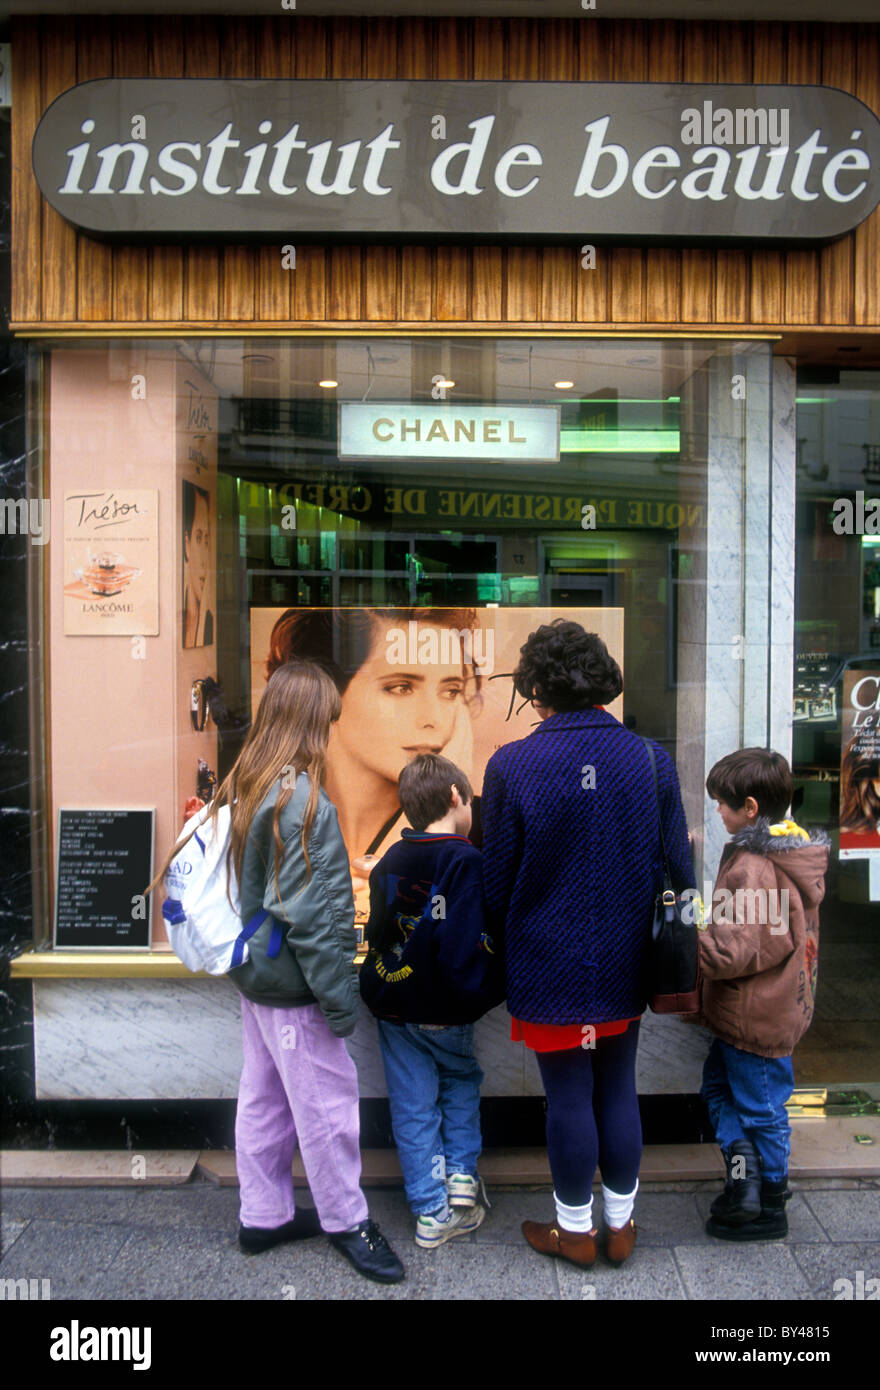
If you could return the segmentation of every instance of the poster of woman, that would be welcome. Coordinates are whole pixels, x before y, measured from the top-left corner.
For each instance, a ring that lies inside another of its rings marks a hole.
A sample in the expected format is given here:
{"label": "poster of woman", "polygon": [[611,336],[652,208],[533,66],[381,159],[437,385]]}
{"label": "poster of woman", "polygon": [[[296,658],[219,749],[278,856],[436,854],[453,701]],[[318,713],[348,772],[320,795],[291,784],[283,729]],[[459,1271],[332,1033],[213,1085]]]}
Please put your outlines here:
{"label": "poster of woman", "polygon": [[843,857],[847,851],[850,857],[866,851],[880,851],[880,722],[880,673],[861,670],[849,670],[844,675],[840,796],[840,848]]}
{"label": "poster of woman", "polygon": [[[398,773],[417,753],[439,752],[463,768],[479,797],[486,763],[497,747],[528,734],[537,721],[531,706],[512,701],[512,673],[522,644],[533,629],[560,616],[575,620],[599,635],[622,665],[623,617],[622,609],[378,608],[324,609],[255,608],[251,610],[252,705],[255,711],[269,675],[283,662],[296,657],[318,661],[331,673],[342,695],[342,715],[331,731],[324,787],[335,805],[352,865],[358,929],[368,918],[368,895],[363,856],[382,856],[407,825],[397,798]],[[477,800],[472,837],[479,839],[479,805]],[[620,718],[620,699],[608,708]]]}
{"label": "poster of woman", "polygon": [[215,570],[213,539],[214,535],[211,499],[208,491],[186,480],[182,480],[182,520],[183,598],[182,644],[185,649],[212,645],[214,640]]}

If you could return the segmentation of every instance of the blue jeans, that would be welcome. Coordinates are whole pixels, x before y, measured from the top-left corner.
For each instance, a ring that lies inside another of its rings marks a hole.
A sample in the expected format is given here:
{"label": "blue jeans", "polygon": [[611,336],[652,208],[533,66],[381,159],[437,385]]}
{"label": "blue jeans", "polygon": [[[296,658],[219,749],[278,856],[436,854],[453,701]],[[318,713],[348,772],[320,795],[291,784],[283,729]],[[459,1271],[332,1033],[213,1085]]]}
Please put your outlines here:
{"label": "blue jeans", "polygon": [[409,1204],[416,1215],[433,1213],[447,1206],[446,1174],[459,1173],[475,1176],[481,1147],[479,1103],[483,1075],[473,1052],[473,1025],[438,1027],[377,1021],[389,1097],[393,1134],[397,1145]]}
{"label": "blue jeans", "polygon": [[734,1143],[745,1138],[751,1139],[760,1157],[763,1177],[768,1181],[777,1182],[787,1179],[790,1148],[790,1124],[785,1105],[793,1090],[794,1080],[792,1058],[766,1058],[736,1048],[716,1038],[712,1042],[704,1067],[701,1094],[707,1105],[718,1144],[725,1151]]}

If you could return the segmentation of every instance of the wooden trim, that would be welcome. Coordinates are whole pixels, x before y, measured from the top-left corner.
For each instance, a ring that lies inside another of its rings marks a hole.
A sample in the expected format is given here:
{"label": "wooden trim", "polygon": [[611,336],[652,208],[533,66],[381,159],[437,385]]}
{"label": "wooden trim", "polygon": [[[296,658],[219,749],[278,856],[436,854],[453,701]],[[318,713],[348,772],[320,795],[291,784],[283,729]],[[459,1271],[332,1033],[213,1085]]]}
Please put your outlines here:
{"label": "wooden trim", "polygon": [[764,326],[789,333],[810,325],[852,331],[880,325],[880,211],[832,246],[799,249],[599,246],[595,270],[582,268],[580,245],[297,245],[295,270],[283,267],[281,244],[147,246],[99,243],[75,231],[42,201],[30,171],[30,141],[42,109],[70,83],[104,75],[326,77],[587,80],[825,82],[850,91],[880,112],[880,32],[876,25],[680,22],[671,20],[403,18],[272,17],[166,16],[13,20],[13,329],[20,333],[69,328],[82,335],[91,325],[105,336],[139,328],[172,334],[234,329],[243,334],[307,329],[353,331],[365,323],[413,332],[435,325],[496,325],[508,334],[525,325],[590,329],[597,333],[735,329],[743,334]]}

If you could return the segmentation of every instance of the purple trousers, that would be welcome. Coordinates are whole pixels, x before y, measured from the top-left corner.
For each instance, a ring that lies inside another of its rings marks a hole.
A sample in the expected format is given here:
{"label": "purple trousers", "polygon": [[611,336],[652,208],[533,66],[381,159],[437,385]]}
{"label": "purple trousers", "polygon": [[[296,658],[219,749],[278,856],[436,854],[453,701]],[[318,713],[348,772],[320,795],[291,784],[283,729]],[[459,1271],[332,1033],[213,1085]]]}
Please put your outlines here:
{"label": "purple trousers", "polygon": [[240,1219],[243,1226],[271,1229],[291,1221],[295,1210],[292,1165],[295,1148],[299,1147],[321,1228],[328,1233],[348,1230],[368,1217],[368,1206],[360,1187],[359,1115],[357,1073],[343,1041],[331,1032],[318,1004],[286,1009],[256,1004],[241,996],[244,1062],[239,1089],[235,1134],[236,1163],[240,1186]]}

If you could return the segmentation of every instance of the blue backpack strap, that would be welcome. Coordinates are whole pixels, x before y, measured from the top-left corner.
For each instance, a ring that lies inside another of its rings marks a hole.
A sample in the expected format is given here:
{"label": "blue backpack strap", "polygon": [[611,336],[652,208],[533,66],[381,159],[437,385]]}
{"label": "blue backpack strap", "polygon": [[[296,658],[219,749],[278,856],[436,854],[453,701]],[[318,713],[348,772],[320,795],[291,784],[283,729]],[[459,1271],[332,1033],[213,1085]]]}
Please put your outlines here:
{"label": "blue backpack strap", "polygon": [[250,919],[239,934],[234,944],[233,952],[230,969],[234,969],[243,963],[244,951],[244,945],[257,931],[270,914],[265,910],[261,910]]}
{"label": "blue backpack strap", "polygon": [[274,959],[278,957],[280,953],[283,937],[283,931],[281,923],[274,918],[272,926],[269,945],[266,952],[267,958]]}
{"label": "blue backpack strap", "polygon": [[[270,914],[265,910],[261,910],[245,925],[235,941],[230,969],[234,969],[243,963],[244,945],[259,929]],[[267,958],[274,959],[278,957],[280,953],[283,939],[283,929],[281,924],[277,919],[273,919],[269,942],[266,952]]]}

